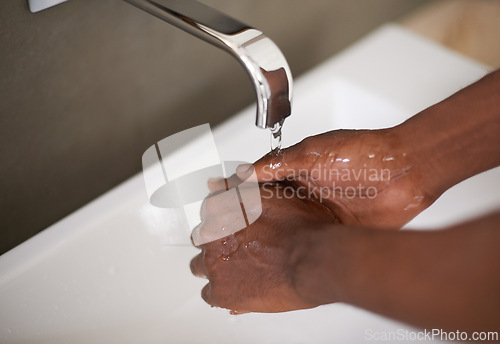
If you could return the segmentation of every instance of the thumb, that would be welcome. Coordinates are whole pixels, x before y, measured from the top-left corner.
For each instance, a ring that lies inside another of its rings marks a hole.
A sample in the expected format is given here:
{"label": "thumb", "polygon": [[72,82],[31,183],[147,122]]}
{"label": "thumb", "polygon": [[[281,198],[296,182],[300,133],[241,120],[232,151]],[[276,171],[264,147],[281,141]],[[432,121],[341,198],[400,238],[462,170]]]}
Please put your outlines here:
{"label": "thumb", "polygon": [[302,147],[298,144],[282,150],[278,152],[272,151],[262,157],[252,165],[248,164],[238,166],[237,173],[238,177],[243,180],[253,179],[257,179],[258,182],[265,182],[280,181],[289,178],[295,178],[299,170],[304,168],[304,156]]}

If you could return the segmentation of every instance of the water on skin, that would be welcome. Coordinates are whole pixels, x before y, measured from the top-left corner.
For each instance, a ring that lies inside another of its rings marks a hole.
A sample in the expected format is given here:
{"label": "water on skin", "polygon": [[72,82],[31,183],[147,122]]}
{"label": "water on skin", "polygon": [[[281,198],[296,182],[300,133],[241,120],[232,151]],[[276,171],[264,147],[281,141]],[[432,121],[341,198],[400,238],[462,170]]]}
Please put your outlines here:
{"label": "water on skin", "polygon": [[229,261],[233,255],[237,252],[240,247],[240,244],[236,237],[232,234],[221,240],[222,247],[220,252],[219,259],[223,260],[224,261]]}

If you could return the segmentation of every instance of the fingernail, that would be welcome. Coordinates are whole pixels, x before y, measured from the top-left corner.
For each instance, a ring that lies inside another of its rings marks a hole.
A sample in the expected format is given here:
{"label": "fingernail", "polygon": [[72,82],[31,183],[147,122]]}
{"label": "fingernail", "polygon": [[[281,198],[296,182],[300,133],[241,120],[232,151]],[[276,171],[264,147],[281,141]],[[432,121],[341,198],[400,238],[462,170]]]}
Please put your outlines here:
{"label": "fingernail", "polygon": [[211,192],[215,192],[220,190],[225,189],[225,187],[224,178],[209,178],[207,181],[207,185],[210,191]]}

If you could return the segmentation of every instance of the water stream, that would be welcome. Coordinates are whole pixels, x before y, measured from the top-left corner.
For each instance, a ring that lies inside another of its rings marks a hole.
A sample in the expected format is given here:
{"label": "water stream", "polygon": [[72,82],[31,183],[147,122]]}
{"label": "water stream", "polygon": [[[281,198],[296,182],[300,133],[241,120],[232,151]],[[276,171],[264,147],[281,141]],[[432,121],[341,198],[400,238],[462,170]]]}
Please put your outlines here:
{"label": "water stream", "polygon": [[278,122],[270,129],[271,131],[271,151],[275,151],[277,155],[278,154],[280,153],[282,144],[282,129],[284,121],[284,120]]}

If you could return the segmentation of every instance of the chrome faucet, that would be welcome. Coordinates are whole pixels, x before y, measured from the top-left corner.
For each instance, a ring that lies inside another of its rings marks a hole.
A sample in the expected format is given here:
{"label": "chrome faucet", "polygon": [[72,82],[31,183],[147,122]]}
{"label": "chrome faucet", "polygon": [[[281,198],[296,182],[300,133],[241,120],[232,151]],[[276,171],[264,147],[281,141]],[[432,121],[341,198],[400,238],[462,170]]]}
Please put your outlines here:
{"label": "chrome faucet", "polygon": [[257,103],[256,126],[263,128],[272,128],[283,122],[291,113],[292,79],[290,70],[285,58],[275,43],[258,30],[242,23],[215,9],[194,0],[124,0],[127,2],[175,26],[232,54],[244,66],[252,81],[256,92]]}

